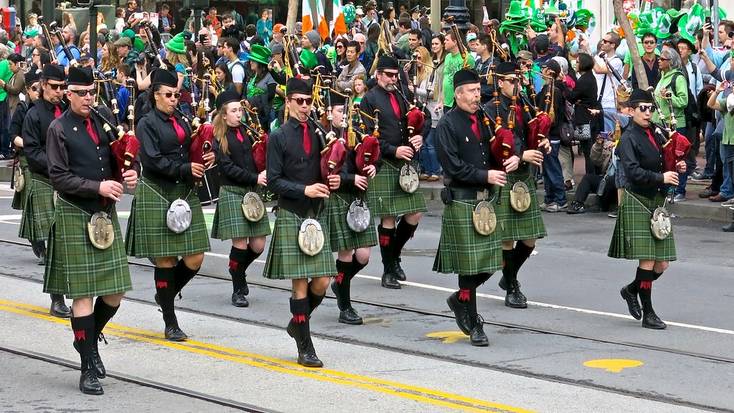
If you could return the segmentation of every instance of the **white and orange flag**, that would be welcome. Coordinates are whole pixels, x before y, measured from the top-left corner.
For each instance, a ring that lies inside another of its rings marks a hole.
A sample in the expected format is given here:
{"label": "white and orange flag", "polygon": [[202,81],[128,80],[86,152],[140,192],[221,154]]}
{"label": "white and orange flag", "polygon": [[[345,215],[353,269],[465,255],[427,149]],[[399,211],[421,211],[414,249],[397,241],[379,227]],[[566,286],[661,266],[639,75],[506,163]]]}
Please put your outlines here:
{"label": "white and orange flag", "polygon": [[347,27],[343,10],[342,0],[333,0],[333,14],[334,18],[333,25],[333,31],[335,35],[347,34]]}
{"label": "white and orange flag", "polygon": [[303,0],[302,7],[302,27],[303,33],[316,29],[319,33],[322,40],[329,36],[329,26],[325,17],[324,6],[323,2],[316,0]]}

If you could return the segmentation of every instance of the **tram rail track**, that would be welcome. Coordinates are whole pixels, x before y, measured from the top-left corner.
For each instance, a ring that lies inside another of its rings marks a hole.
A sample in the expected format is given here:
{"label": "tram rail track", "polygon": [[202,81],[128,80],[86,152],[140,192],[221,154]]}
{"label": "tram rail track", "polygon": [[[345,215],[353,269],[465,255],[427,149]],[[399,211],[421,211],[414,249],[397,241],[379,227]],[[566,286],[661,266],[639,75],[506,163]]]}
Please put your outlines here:
{"label": "tram rail track", "polygon": [[[314,332],[312,336],[410,355],[423,357],[455,363],[468,366],[484,368],[511,374],[566,384],[675,405],[718,412],[734,413],[734,409],[707,405],[663,395],[625,389],[592,383],[585,380],[547,374],[473,360],[468,360],[448,355],[439,355],[427,352],[345,337],[334,334]],[[682,350],[668,347],[600,338],[519,324],[484,320],[486,325],[540,334],[550,335],[591,342],[645,350],[727,364],[734,364],[734,358]],[[352,298],[352,302],[383,309],[454,320],[452,315],[430,310],[368,300]],[[177,301],[177,310],[181,310],[194,314],[282,330],[286,327],[280,323],[272,323],[242,318],[193,308]],[[291,292],[289,288],[262,282],[247,281],[250,286],[286,292]],[[230,278],[200,271],[196,276],[230,283]],[[30,245],[19,241],[0,239],[0,244],[10,244],[30,248]],[[156,306],[154,300],[125,297],[126,300]],[[150,269],[155,268],[152,264],[141,262],[129,261],[130,265]],[[38,282],[40,281],[10,274],[2,274],[11,277]],[[331,299],[336,299],[329,291],[326,296]]]}

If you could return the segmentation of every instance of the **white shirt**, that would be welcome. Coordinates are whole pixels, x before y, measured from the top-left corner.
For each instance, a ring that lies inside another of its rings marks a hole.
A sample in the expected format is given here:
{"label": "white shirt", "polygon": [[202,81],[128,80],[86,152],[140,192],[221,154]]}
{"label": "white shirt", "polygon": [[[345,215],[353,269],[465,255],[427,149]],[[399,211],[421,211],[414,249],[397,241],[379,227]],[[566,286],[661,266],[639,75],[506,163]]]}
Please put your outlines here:
{"label": "white shirt", "polygon": [[697,99],[698,95],[703,87],[703,77],[700,70],[697,66],[695,75],[693,69],[693,65],[690,59],[686,66],[687,74],[689,82],[689,88],[694,98]]}
{"label": "white shirt", "polygon": [[[606,74],[594,74],[597,82],[598,93],[602,93],[602,88],[604,89],[601,101],[602,108],[616,108],[616,88],[619,84],[619,83],[611,72]],[[612,68],[621,76],[623,72],[623,63],[621,59],[615,55],[610,59],[608,59],[609,65]],[[606,64],[603,59],[598,56],[594,58],[598,65],[605,66]]]}
{"label": "white shirt", "polygon": [[243,64],[238,61],[228,61],[227,65],[232,75],[233,83],[243,83],[245,75]]}

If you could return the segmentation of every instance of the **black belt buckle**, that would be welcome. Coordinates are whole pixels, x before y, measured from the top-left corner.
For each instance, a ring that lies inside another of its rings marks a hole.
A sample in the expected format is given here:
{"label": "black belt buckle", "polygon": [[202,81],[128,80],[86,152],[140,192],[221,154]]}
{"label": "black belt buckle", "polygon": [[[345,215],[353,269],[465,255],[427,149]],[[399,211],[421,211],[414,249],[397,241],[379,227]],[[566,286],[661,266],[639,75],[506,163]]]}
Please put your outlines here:
{"label": "black belt buckle", "polygon": [[450,188],[446,187],[445,187],[441,190],[441,194],[440,192],[442,202],[446,205],[448,205],[454,200],[453,195],[453,194]]}

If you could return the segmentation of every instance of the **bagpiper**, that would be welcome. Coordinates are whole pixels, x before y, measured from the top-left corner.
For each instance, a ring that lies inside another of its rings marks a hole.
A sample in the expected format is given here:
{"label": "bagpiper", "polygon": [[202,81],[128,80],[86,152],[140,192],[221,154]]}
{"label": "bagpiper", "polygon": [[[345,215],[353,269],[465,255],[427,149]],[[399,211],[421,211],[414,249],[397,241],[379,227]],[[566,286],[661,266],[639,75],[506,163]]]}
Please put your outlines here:
{"label": "bagpiper", "polygon": [[323,363],[317,356],[311,339],[309,318],[324,298],[330,279],[336,272],[330,245],[328,217],[324,210],[330,191],[338,189],[340,184],[340,175],[329,175],[327,184],[321,181],[320,154],[324,144],[317,139],[316,120],[309,118],[313,102],[311,85],[300,78],[290,78],[286,86],[286,101],[289,117],[284,124],[271,135],[267,149],[267,168],[268,188],[279,197],[277,216],[263,275],[269,279],[290,279],[292,283],[292,296],[290,300],[291,319],[286,330],[296,342],[298,353],[298,363],[307,367],[322,367]]}
{"label": "bagpiper", "polygon": [[142,167],[142,177],[131,207],[126,236],[127,255],[152,258],[155,263],[154,278],[156,290],[156,302],[160,305],[165,325],[164,333],[167,340],[184,341],[188,337],[179,327],[174,308],[174,299],[198,272],[202,264],[205,252],[210,250],[209,238],[200,201],[196,192],[194,180],[203,178],[206,165],[189,161],[192,130],[190,124],[177,109],[180,94],[177,88],[178,78],[172,72],[157,68],[151,75],[152,88],[149,95],[152,110],[146,114],[136,126],[136,135],[141,142],[140,160]]}
{"label": "bagpiper", "polygon": [[229,272],[232,278],[233,288],[231,303],[237,307],[248,307],[249,303],[246,297],[249,293],[246,270],[264,251],[266,236],[271,233],[268,215],[260,195],[267,184],[265,169],[261,170],[254,157],[254,149],[256,145],[266,145],[258,136],[254,136],[241,122],[243,111],[240,101],[240,95],[233,91],[223,91],[216,99],[217,114],[214,119],[215,153],[221,176],[221,185],[211,233],[212,238],[233,241],[229,256]]}
{"label": "bagpiper", "polygon": [[520,290],[520,285],[517,279],[519,270],[535,248],[535,241],[547,235],[537,200],[535,176],[532,166],[541,167],[543,159],[543,151],[549,151],[549,144],[546,139],[538,149],[529,149],[527,139],[529,116],[520,103],[519,68],[515,62],[502,62],[496,68],[498,97],[496,101],[485,106],[485,111],[490,114],[494,113],[502,125],[494,125],[495,128],[508,128],[514,136],[514,153],[510,154],[507,170],[512,170],[507,176],[507,184],[498,190],[497,220],[500,226],[502,242],[503,275],[499,283],[500,288],[506,291],[505,305],[512,308],[527,308],[527,299]]}
{"label": "bagpiper", "polygon": [[[374,215],[380,218],[378,233],[380,248],[384,270],[381,283],[384,288],[401,289],[400,281],[404,281],[406,276],[401,264],[400,254],[408,240],[414,235],[423,213],[427,211],[425,200],[421,192],[417,191],[418,175],[413,162],[422,145],[424,131],[416,131],[416,135],[409,138],[407,128],[407,103],[395,85],[399,84],[400,71],[397,60],[390,56],[384,55],[379,57],[376,73],[377,84],[366,93],[360,104],[360,110],[366,114],[364,120],[368,129],[374,128],[376,118],[379,135],[382,160],[380,168],[368,191],[368,201]],[[426,127],[430,127],[430,122],[426,122]]]}
{"label": "bagpiper", "polygon": [[488,346],[488,339],[483,330],[483,319],[477,312],[476,290],[496,271],[502,269],[502,243],[495,210],[497,206],[497,193],[493,186],[503,186],[508,180],[504,168],[510,173],[518,164],[507,159],[504,166],[491,152],[489,120],[481,108],[481,88],[479,76],[474,70],[461,69],[454,76],[453,83],[456,106],[443,116],[437,126],[438,158],[444,171],[445,188],[441,192],[445,206],[442,218],[441,236],[433,268],[438,273],[457,273],[459,289],[446,300],[455,315],[457,324],[463,333],[469,335],[471,344],[475,346]]}
{"label": "bagpiper", "polygon": [[[368,264],[371,248],[377,244],[377,235],[366,198],[369,182],[376,174],[376,154],[371,154],[369,164],[359,168],[362,162],[358,163],[356,145],[358,144],[356,135],[348,137],[351,110],[348,110],[350,99],[332,90],[331,97],[331,126],[335,134],[344,138],[348,145],[348,151],[345,163],[341,171],[341,185],[338,191],[332,192],[327,203],[327,214],[329,218],[329,231],[331,250],[337,253],[336,265],[337,275],[332,283],[331,288],[337,299],[337,305],[340,311],[338,322],[352,325],[362,325],[363,319],[351,305],[351,283],[356,274]],[[357,131],[351,130],[355,135]]]}
{"label": "bagpiper", "polygon": [[[650,92],[634,89],[628,103],[633,110],[630,124],[621,137],[617,152],[620,158],[620,164],[627,179],[627,185],[624,191],[608,255],[612,257],[639,261],[634,281],[619,291],[628,306],[629,313],[637,320],[642,319],[642,327],[654,329],[666,329],[666,325],[656,314],[652,306],[651,294],[653,281],[657,281],[669,265],[669,261],[676,261],[676,251],[670,215],[665,208],[667,193],[679,184],[679,173],[685,173],[685,160],[676,161],[674,170],[664,170],[664,148],[668,140],[660,128],[651,123],[652,113],[655,109],[654,98]],[[643,306],[640,312],[640,300]]]}
{"label": "bagpiper", "polygon": [[[59,65],[48,64],[43,67],[41,78],[41,96],[29,110],[23,124],[22,132],[23,142],[23,152],[28,162],[28,167],[31,172],[31,179],[30,186],[27,192],[20,229],[20,237],[27,239],[35,246],[41,259],[40,263],[45,263],[46,249],[45,245],[54,216],[54,192],[49,180],[48,171],[48,163],[46,151],[47,132],[52,121],[61,116],[65,108],[62,99],[66,85],[66,77],[64,67]],[[50,314],[58,317],[67,318],[72,314],[64,301],[63,295],[52,293],[51,298]]]}
{"label": "bagpiper", "polygon": [[[28,163],[23,151],[22,127],[26,116],[29,110],[39,98],[40,94],[40,72],[35,70],[31,70],[24,74],[26,100],[20,101],[17,106],[13,114],[9,128],[9,134],[15,147],[17,162],[15,169],[14,184],[14,194],[11,207],[16,210],[23,210],[25,207],[25,199],[31,185],[32,175],[28,167]],[[35,254],[40,257],[40,252],[43,247],[43,242],[32,242],[32,247]],[[23,236],[22,231],[19,231],[19,237]]]}
{"label": "bagpiper", "polygon": [[132,289],[128,264],[115,206],[122,196],[125,186],[132,191],[138,182],[136,169],[128,169],[122,175],[123,183],[112,179],[117,166],[110,147],[110,136],[103,132],[102,120],[90,115],[96,92],[91,68],[69,67],[69,69],[67,96],[70,106],[62,115],[51,123],[47,135],[47,157],[50,182],[58,194],[54,211],[54,222],[51,227],[44,287],[45,292],[65,295],[73,300],[71,322],[74,338],[74,346],[81,358],[80,391],[86,394],[101,395],[104,391],[98,379],[105,378],[106,372],[99,354],[97,343],[106,324],[117,312],[125,292]]}

